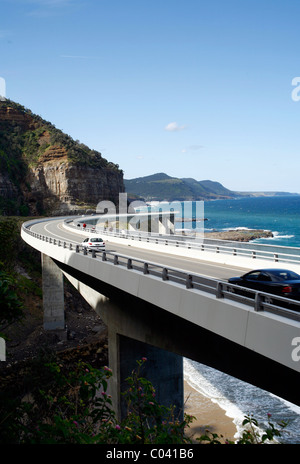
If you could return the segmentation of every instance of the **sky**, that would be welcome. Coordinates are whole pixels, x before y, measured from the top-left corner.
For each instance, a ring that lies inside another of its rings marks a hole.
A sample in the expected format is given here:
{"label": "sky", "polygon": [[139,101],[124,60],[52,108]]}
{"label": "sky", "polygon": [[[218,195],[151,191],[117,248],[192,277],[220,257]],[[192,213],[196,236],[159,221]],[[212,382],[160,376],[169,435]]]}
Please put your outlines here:
{"label": "sky", "polygon": [[300,0],[56,0],[0,0],[0,93],[31,110],[77,140],[102,153],[103,157],[116,164],[123,170],[125,180],[163,172],[174,177],[216,181],[234,191],[286,191],[300,193],[300,51]]}

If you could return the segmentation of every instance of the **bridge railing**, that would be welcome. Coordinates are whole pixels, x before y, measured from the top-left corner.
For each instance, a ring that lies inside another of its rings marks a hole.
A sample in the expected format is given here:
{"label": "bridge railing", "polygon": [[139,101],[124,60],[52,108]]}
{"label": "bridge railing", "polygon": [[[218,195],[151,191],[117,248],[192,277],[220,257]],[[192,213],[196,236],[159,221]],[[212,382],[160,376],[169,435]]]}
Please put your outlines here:
{"label": "bridge railing", "polygon": [[[256,259],[262,259],[278,263],[300,264],[300,255],[295,252],[286,253],[286,247],[276,246],[275,251],[273,246],[269,245],[270,251],[266,249],[267,246],[260,247],[259,245],[255,248],[240,246],[240,242],[235,243],[209,239],[210,242],[214,241],[216,243],[207,243],[205,238],[192,240],[186,237],[177,237],[174,235],[169,235],[165,236],[154,233],[140,232],[124,230],[121,231],[117,229],[110,231],[104,228],[98,229],[94,226],[86,225],[85,231],[102,234],[106,236],[117,237],[129,241],[135,241],[174,247],[181,248],[191,249],[203,252],[208,252],[216,254],[224,254],[238,257]],[[72,225],[72,220],[66,220],[69,226],[76,228],[78,227]],[[293,247],[290,247],[292,252]]]}
{"label": "bridge railing", "polygon": [[77,243],[61,240],[44,235],[36,233],[30,230],[25,223],[21,226],[25,232],[35,238],[56,246],[69,249],[76,253],[83,254],[115,266],[121,266],[129,271],[135,271],[161,279],[166,282],[177,283],[188,289],[200,291],[212,294],[217,298],[221,298],[236,301],[251,307],[256,311],[267,311],[292,319],[296,321],[300,321],[300,301],[290,299],[241,287],[237,285],[229,284],[228,282],[206,277],[199,274],[187,272],[183,270],[144,260],[127,255],[104,251],[98,253],[93,250],[89,253],[86,249]]}

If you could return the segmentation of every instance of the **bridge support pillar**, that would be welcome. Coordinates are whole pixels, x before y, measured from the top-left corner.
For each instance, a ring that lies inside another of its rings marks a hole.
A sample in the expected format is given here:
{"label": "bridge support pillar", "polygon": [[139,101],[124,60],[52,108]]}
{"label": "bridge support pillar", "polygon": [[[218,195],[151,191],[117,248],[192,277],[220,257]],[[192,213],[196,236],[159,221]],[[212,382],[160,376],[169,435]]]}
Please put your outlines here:
{"label": "bridge support pillar", "polygon": [[125,379],[130,376],[132,370],[138,367],[137,361],[146,358],[147,360],[143,365],[141,376],[145,378],[151,382],[155,389],[155,399],[162,405],[167,407],[176,406],[175,413],[179,420],[183,420],[183,405],[184,401],[183,382],[183,358],[178,355],[139,341],[114,333],[110,333],[108,342],[109,348],[109,365],[113,372],[112,382],[110,385],[110,392],[117,417],[120,421],[126,416],[127,410],[126,402],[122,394],[128,387]]}
{"label": "bridge support pillar", "polygon": [[44,330],[59,330],[65,328],[64,299],[63,274],[60,269],[49,256],[42,254],[41,257],[42,262],[43,298],[44,320]]}
{"label": "bridge support pillar", "polygon": [[109,381],[109,392],[112,396],[113,408],[118,419],[122,420],[126,414],[126,404],[122,394],[128,387],[126,380],[137,366],[137,361],[145,357],[147,360],[140,375],[150,381],[156,390],[156,400],[165,407],[175,406],[179,421],[183,419],[184,395],[183,372],[183,360],[182,356],[172,352],[173,343],[169,342],[164,330],[164,322],[159,328],[157,319],[153,316],[153,312],[147,317],[147,311],[140,311],[140,303],[136,306],[124,301],[119,303],[113,302],[105,296],[64,271],[64,273],[68,279],[94,309],[108,327],[108,363],[113,374]]}

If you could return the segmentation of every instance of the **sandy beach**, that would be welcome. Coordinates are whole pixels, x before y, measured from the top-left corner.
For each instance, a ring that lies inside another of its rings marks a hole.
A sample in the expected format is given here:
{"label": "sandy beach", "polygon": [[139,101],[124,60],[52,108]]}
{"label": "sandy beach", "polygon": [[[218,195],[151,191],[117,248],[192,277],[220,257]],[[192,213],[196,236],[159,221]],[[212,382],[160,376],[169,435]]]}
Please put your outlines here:
{"label": "sandy beach", "polygon": [[230,417],[226,416],[225,411],[222,409],[208,398],[202,395],[189,385],[188,382],[184,381],[184,391],[185,413],[197,417],[192,423],[188,432],[188,436],[197,437],[204,433],[208,430],[213,433],[217,433],[220,438],[221,434],[226,439],[233,441],[237,430],[235,425]]}

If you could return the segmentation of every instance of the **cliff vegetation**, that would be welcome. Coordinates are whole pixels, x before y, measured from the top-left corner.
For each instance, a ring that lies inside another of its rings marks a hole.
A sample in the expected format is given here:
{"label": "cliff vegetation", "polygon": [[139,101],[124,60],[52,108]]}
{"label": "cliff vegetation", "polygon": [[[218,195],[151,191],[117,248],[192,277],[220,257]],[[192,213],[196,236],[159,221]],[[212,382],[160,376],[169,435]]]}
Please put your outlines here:
{"label": "cliff vegetation", "polygon": [[0,213],[10,215],[17,214],[21,215],[51,213],[62,213],[77,210],[83,207],[93,207],[101,200],[107,200],[116,201],[120,192],[124,191],[123,174],[118,165],[108,161],[100,153],[77,141],[57,128],[51,123],[21,105],[10,100],[0,101]]}

